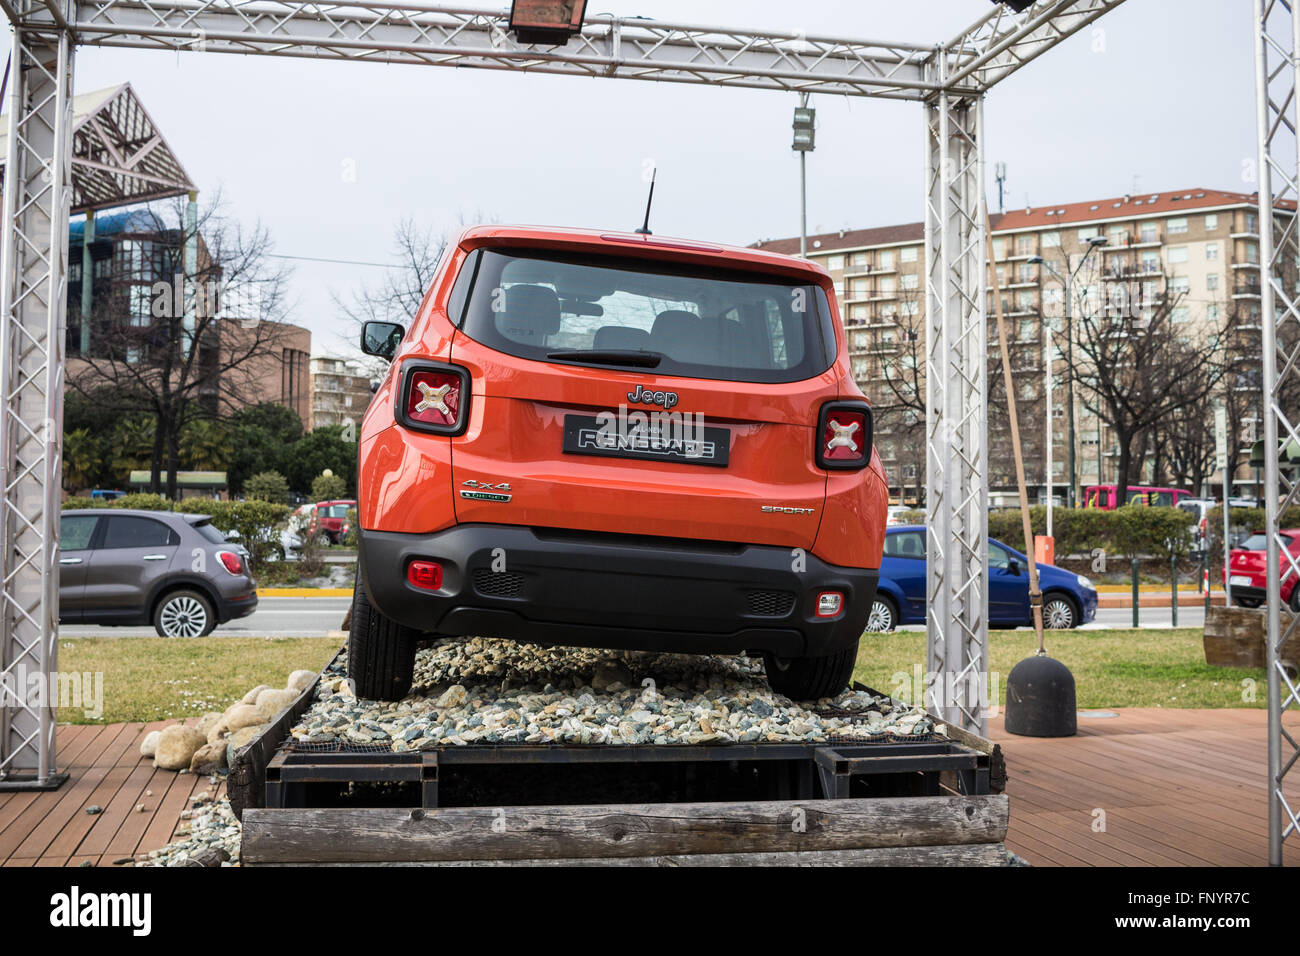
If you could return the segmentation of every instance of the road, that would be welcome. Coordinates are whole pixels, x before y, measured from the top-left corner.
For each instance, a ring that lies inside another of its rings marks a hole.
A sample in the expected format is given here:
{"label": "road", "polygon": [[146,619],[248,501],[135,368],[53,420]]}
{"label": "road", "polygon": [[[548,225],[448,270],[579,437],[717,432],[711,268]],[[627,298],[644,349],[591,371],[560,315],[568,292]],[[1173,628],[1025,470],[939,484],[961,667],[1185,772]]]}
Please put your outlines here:
{"label": "road", "polygon": [[[351,601],[350,597],[273,597],[261,599],[253,614],[217,627],[211,637],[271,636],[276,637],[323,637],[339,629]],[[153,627],[113,627],[86,625],[69,625],[59,628],[60,637],[157,637]]]}
{"label": "road", "polygon": [[[273,597],[261,599],[256,611],[250,616],[218,627],[211,636],[216,637],[252,636],[297,637],[301,636],[322,637],[339,629],[351,601],[351,597]],[[128,627],[78,626],[68,625],[60,628],[60,637],[156,637],[152,627]],[[1131,609],[1099,609],[1095,622],[1085,625],[1085,629],[1131,628]],[[1170,608],[1143,608],[1140,613],[1141,627],[1170,627]],[[1201,627],[1204,619],[1203,608],[1179,607],[1179,627]],[[909,627],[905,630],[921,629]]]}

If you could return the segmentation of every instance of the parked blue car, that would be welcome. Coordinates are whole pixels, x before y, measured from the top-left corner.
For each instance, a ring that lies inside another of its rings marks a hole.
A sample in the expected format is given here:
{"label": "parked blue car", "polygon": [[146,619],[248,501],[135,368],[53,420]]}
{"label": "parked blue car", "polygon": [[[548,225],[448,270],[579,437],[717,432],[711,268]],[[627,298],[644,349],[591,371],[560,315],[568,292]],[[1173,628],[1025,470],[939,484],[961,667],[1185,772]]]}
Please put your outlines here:
{"label": "parked blue car", "polygon": [[[924,525],[900,525],[887,528],[877,593],[867,625],[868,631],[888,631],[901,624],[922,624],[926,618],[926,546]],[[1028,593],[1029,587],[1028,563],[1025,555],[995,540],[989,540],[989,623],[991,627],[1014,627],[1032,624]],[[1043,598],[1044,626],[1057,629],[1071,628],[1094,619],[1098,604],[1097,592],[1087,578],[1057,567],[1040,563],[1037,567]]]}

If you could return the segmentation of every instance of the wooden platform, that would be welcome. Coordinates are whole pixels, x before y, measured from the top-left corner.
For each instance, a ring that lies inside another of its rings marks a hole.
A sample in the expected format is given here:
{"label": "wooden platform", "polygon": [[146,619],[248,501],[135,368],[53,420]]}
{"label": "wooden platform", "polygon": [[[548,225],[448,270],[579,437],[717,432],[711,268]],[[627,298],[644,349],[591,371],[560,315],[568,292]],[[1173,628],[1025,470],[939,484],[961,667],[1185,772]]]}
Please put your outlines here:
{"label": "wooden platform", "polygon": [[[1079,718],[1079,735],[1069,739],[1035,739],[1006,734],[1000,717],[990,721],[989,737],[1003,746],[1008,768],[1011,818],[1006,846],[1036,866],[1148,866],[1265,865],[1267,861],[1267,713],[1263,710],[1217,710],[1133,709],[1112,711],[1116,718]],[[1287,839],[1285,864],[1300,867],[1300,836]],[[1295,771],[1287,795],[1292,807],[1300,806],[1300,772]],[[1285,723],[1293,735],[1300,733],[1300,714],[1292,712]],[[1105,832],[1094,832],[1097,809],[1104,811]]]}
{"label": "wooden platform", "polygon": [[[1006,846],[1037,866],[1263,865],[1266,861],[1266,713],[1262,710],[1154,710],[1123,710],[1113,719],[1079,718],[1080,736],[1053,741],[1006,735],[1000,717],[991,721],[990,736],[1004,746],[1008,764],[1011,819]],[[60,727],[59,764],[72,778],[56,792],[0,793],[0,865],[79,866],[83,861],[102,866],[158,848],[170,841],[191,796],[208,790],[208,778],[157,770],[137,752],[144,735],[165,723]],[[1287,865],[1300,866],[1300,840],[1293,838],[1287,848]],[[1094,809],[1105,810],[1105,832],[1093,832]],[[1288,796],[1300,807],[1300,775]],[[1291,714],[1288,723],[1300,735],[1300,714]],[[93,803],[104,809],[92,817],[82,811]]]}
{"label": "wooden platform", "polygon": [[[210,790],[209,777],[155,769],[150,759],[139,756],[140,743],[150,731],[161,729],[174,721],[151,723],[61,726],[58,730],[58,767],[70,772],[70,779],[56,792],[0,792],[0,866],[49,866],[112,865],[115,861],[145,853],[170,842],[191,797]],[[83,810],[97,804],[103,812],[89,816]]]}

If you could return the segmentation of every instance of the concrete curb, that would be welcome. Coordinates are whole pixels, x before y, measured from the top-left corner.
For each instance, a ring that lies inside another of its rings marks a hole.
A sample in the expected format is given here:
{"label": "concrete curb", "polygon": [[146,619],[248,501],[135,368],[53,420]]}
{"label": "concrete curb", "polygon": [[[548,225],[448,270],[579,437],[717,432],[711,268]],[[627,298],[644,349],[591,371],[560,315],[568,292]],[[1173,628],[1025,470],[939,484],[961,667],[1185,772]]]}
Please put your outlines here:
{"label": "concrete curb", "polygon": [[352,588],[321,588],[270,587],[266,588],[257,588],[258,598],[287,597],[351,597],[353,593]]}

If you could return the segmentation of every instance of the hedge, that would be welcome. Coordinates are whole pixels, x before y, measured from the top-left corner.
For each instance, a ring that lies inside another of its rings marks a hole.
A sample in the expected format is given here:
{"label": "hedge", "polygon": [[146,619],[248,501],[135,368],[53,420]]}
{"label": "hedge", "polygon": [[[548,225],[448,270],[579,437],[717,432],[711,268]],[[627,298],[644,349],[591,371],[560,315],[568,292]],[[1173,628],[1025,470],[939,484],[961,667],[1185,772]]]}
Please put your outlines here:
{"label": "hedge", "polygon": [[82,497],[66,499],[61,506],[65,509],[98,508],[120,508],[210,515],[212,525],[224,533],[238,532],[239,543],[249,551],[251,569],[255,574],[272,555],[279,542],[278,528],[292,510],[289,506],[257,500],[241,501],[227,501],[204,498],[188,498],[175,502],[156,494],[141,493],[128,495],[107,501]]}
{"label": "hedge", "polygon": [[[1175,507],[1150,507],[1131,505],[1112,510],[1056,507],[1053,511],[1053,530],[1056,554],[1061,557],[1072,554],[1090,555],[1098,547],[1111,557],[1121,556],[1132,558],[1148,555],[1186,555],[1193,547],[1192,521],[1188,513]],[[989,513],[989,536],[1027,553],[1024,541],[1022,518],[1019,509],[1008,509]],[[1035,535],[1046,535],[1046,506],[1037,505],[1030,508],[1031,528]]]}

